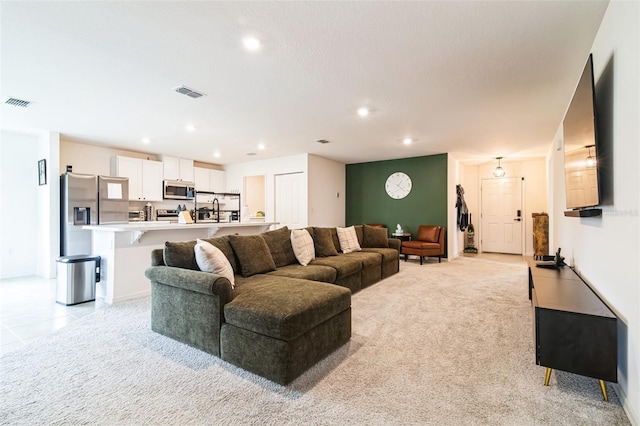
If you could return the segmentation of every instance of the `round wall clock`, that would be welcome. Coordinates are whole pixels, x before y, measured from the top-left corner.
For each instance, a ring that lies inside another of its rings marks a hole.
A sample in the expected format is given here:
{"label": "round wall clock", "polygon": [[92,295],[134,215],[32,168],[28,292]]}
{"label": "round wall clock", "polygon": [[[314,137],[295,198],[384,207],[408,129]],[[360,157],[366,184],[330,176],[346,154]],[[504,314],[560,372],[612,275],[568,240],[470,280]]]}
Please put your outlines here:
{"label": "round wall clock", "polygon": [[401,199],[406,197],[410,192],[412,188],[412,182],[410,177],[406,174],[402,172],[393,172],[387,179],[385,185],[385,189],[388,195],[392,198],[397,199]]}

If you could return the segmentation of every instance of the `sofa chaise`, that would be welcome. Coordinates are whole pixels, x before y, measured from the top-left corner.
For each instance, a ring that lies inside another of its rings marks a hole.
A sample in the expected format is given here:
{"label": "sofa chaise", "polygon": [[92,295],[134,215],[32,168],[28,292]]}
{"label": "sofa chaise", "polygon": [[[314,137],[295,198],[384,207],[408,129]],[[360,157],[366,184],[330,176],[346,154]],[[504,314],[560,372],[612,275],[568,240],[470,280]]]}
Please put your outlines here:
{"label": "sofa chaise", "polygon": [[287,384],[349,340],[351,336],[351,295],[399,271],[400,240],[387,238],[387,229],[365,226],[352,227],[360,250],[346,250],[337,232],[347,229],[311,227],[305,229],[313,240],[314,259],[304,266],[298,260],[291,241],[292,231],[286,227],[252,236],[230,235],[203,240],[222,252],[233,271],[231,277],[201,271],[194,253],[197,241],[166,242],[164,249],[153,249],[150,266],[144,274],[151,281],[152,293],[151,327],[153,331],[207,352],[239,367],[281,384]]}

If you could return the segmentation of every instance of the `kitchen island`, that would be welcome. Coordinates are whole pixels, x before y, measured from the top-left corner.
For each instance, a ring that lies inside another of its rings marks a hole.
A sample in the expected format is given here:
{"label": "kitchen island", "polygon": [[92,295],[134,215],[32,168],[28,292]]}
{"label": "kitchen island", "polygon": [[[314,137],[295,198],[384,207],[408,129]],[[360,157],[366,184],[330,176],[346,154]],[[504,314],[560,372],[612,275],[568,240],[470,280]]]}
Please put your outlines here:
{"label": "kitchen island", "polygon": [[157,222],[135,222],[106,225],[87,225],[82,228],[92,231],[92,254],[101,256],[101,280],[97,285],[97,296],[102,298],[108,304],[123,300],[144,296],[150,294],[150,283],[143,274],[150,265],[152,249],[163,248],[166,241],[185,241],[232,234],[251,235],[266,231],[278,222],[215,222],[184,224],[159,221]]}

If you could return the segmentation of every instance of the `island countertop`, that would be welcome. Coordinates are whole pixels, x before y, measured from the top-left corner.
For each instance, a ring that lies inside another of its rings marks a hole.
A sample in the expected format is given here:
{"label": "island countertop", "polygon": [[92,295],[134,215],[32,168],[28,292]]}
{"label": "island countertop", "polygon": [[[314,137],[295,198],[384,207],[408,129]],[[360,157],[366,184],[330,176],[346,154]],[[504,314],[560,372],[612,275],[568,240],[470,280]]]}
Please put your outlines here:
{"label": "island countertop", "polygon": [[84,225],[83,229],[95,231],[126,232],[168,230],[202,229],[217,228],[256,228],[265,229],[270,226],[278,224],[278,222],[202,222],[187,224],[182,224],[175,222],[157,221],[141,222],[133,222],[116,224],[94,225]]}
{"label": "island countertop", "polygon": [[154,249],[163,249],[167,241],[190,241],[234,234],[243,235],[254,235],[266,231],[278,222],[205,222],[189,224],[180,224],[176,222],[157,221],[96,225],[86,225],[82,227],[92,232],[92,254],[101,256],[101,277],[97,285],[97,296],[103,299],[108,304],[132,298],[149,295],[151,291],[150,281],[145,277],[145,271],[151,264],[151,254]]}

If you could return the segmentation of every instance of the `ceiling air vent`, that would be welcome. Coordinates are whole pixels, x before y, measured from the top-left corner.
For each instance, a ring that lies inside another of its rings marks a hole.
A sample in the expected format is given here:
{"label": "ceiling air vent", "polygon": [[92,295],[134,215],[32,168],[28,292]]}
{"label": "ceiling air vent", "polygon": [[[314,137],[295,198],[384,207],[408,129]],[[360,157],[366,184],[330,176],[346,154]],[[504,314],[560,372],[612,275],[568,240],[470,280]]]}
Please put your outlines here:
{"label": "ceiling air vent", "polygon": [[6,99],[4,103],[7,105],[11,105],[12,106],[25,108],[31,105],[33,102],[25,100],[10,97]]}
{"label": "ceiling air vent", "polygon": [[321,144],[326,144],[331,143],[327,140],[323,139],[320,139],[316,141]]}
{"label": "ceiling air vent", "polygon": [[182,85],[175,88],[173,89],[177,92],[185,95],[195,99],[196,99],[206,95],[193,89],[187,87],[183,85]]}

